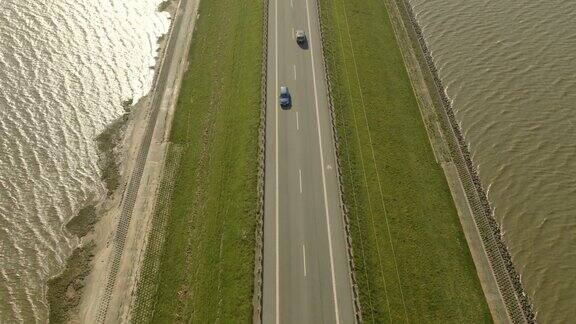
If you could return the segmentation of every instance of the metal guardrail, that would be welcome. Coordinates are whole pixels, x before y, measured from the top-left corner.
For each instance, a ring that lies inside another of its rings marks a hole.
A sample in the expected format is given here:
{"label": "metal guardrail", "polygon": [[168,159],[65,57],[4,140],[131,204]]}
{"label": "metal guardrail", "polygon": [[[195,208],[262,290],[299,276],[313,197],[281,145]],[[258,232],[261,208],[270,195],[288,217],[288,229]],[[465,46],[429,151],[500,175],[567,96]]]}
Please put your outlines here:
{"label": "metal guardrail", "polygon": [[335,112],[332,94],[330,76],[328,66],[325,58],[324,37],[324,33],[321,14],[321,0],[312,0],[316,2],[316,7],[320,34],[322,63],[325,72],[324,75],[327,91],[333,137],[333,141],[335,146],[338,182],[339,186],[339,197],[344,219],[348,260],[350,271],[349,271],[352,290],[355,315],[356,321],[360,323],[363,322],[362,317],[362,311],[359,298],[357,282],[354,270],[356,268],[354,262],[354,254],[348,214],[348,210],[344,202],[344,189],[341,178],[342,179],[339,147],[340,146],[337,134],[337,128],[335,122]]}
{"label": "metal guardrail", "polygon": [[264,220],[265,166],[266,140],[266,113],[267,91],[267,68],[268,46],[268,14],[269,0],[262,0],[263,7],[262,32],[261,89],[260,114],[259,135],[259,155],[258,160],[259,164],[258,175],[258,189],[257,187],[259,209],[258,210],[255,237],[256,242],[255,247],[254,289],[253,306],[253,323],[258,324],[262,323],[263,294],[263,280],[264,228]]}

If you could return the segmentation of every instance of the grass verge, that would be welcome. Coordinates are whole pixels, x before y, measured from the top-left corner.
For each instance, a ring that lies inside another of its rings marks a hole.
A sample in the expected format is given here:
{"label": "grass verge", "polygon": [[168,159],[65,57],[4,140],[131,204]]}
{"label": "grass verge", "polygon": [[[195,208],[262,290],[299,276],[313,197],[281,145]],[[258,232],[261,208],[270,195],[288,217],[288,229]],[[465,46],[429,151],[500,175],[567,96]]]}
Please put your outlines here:
{"label": "grass verge", "polygon": [[355,254],[355,268],[364,320],[368,322],[446,322],[463,323],[490,322],[491,318],[443,171],[436,161],[422,119],[383,0],[320,0],[326,60],[329,68],[334,105],[345,202],[348,207]]}
{"label": "grass verge", "polygon": [[262,1],[211,0],[201,1],[189,57],[189,68],[184,77],[173,123],[167,160],[170,181],[163,181],[149,244],[161,244],[153,249],[147,248],[133,314],[134,322],[172,323],[177,322],[211,323],[219,321],[223,323],[250,322],[252,313],[254,254],[254,235],[258,205],[257,189],[258,167],[258,131],[260,115],[260,94]]}

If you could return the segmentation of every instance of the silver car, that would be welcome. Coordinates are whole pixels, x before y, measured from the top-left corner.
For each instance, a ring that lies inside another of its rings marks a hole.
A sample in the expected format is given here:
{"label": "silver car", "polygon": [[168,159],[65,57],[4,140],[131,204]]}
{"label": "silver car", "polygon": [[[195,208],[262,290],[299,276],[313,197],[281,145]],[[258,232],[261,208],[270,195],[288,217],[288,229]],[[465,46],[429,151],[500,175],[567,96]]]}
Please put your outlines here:
{"label": "silver car", "polygon": [[280,89],[279,102],[281,107],[285,108],[290,106],[291,104],[291,97],[287,86],[281,86]]}
{"label": "silver car", "polygon": [[302,44],[306,43],[307,39],[306,35],[303,30],[297,30],[296,33],[296,41],[298,44]]}

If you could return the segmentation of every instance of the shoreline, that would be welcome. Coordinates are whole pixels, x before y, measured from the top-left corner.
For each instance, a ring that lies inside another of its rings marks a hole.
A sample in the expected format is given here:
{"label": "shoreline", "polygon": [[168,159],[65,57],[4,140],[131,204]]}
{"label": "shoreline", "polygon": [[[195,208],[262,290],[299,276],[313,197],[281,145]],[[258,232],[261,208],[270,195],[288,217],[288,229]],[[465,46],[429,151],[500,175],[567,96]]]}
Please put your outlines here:
{"label": "shoreline", "polygon": [[83,294],[86,279],[91,271],[91,263],[95,255],[96,241],[94,229],[102,216],[102,208],[106,203],[117,191],[121,178],[120,170],[121,164],[118,151],[124,138],[129,116],[129,111],[127,111],[106,127],[106,129],[96,137],[95,141],[98,148],[98,163],[101,174],[100,178],[107,192],[100,197],[95,197],[87,201],[77,214],[65,224],[66,230],[78,238],[79,244],[72,250],[72,254],[67,259],[62,272],[50,278],[47,283],[46,299],[49,306],[49,321],[55,323],[78,321],[76,311]]}
{"label": "shoreline", "polygon": [[125,148],[123,190],[119,193],[97,228],[100,237],[99,248],[93,263],[94,269],[88,278],[87,288],[79,309],[81,319],[85,322],[130,322],[143,260],[148,243],[159,188],[162,178],[168,145],[168,137],[182,77],[187,68],[189,46],[197,15],[197,1],[189,0],[171,0],[160,5],[170,14],[170,29],[160,40],[152,91],[138,103],[143,106],[135,111],[134,118],[127,131]]}
{"label": "shoreline", "polygon": [[78,237],[78,244],[67,259],[62,271],[48,280],[45,298],[48,305],[48,316],[51,322],[61,323],[81,323],[86,321],[86,304],[97,304],[97,291],[94,286],[98,286],[98,277],[107,269],[99,265],[107,255],[106,251],[116,231],[119,211],[122,206],[122,199],[134,164],[135,156],[142,140],[142,130],[146,126],[151,108],[151,98],[166,50],[166,35],[172,31],[178,0],[165,0],[158,5],[157,12],[167,12],[170,16],[170,26],[167,33],[158,37],[154,69],[155,71],[150,91],[135,104],[130,98],[119,103],[126,111],[109,125],[94,140],[99,152],[98,164],[105,190],[85,203],[76,216],[69,220],[65,226],[70,233]]}
{"label": "shoreline", "polygon": [[[423,76],[426,85],[434,102],[433,109],[445,116],[438,116],[439,120],[435,121],[440,128],[448,127],[452,134],[445,134],[440,130],[442,137],[440,141],[450,156],[452,165],[464,192],[462,194],[454,193],[454,195],[466,200],[471,213],[486,254],[490,262],[490,269],[495,276],[499,271],[495,268],[498,267],[497,255],[492,255],[494,247],[500,255],[508,278],[511,282],[514,296],[520,304],[523,320],[533,324],[535,316],[531,303],[524,291],[519,275],[513,263],[498,223],[495,219],[484,189],[472,160],[467,143],[454,114],[452,106],[444,90],[443,84],[439,77],[433,60],[428,49],[424,35],[416,19],[411,4],[406,0],[389,0],[403,8],[397,8],[401,13],[399,18],[403,25],[409,24],[412,28],[411,32],[406,30],[408,39],[412,42],[411,46],[418,46],[413,50],[421,52],[422,57],[416,57],[420,64],[424,64],[431,76],[431,81]],[[496,280],[503,300],[511,301],[510,291],[501,288],[502,281],[506,279],[498,276]],[[449,167],[445,166],[446,178],[450,181],[448,171]],[[491,242],[491,236],[495,242],[495,247],[488,246]],[[429,138],[437,144],[438,138]],[[510,319],[517,319],[510,313]],[[437,147],[432,145],[436,151]],[[485,232],[489,229],[489,233]]]}

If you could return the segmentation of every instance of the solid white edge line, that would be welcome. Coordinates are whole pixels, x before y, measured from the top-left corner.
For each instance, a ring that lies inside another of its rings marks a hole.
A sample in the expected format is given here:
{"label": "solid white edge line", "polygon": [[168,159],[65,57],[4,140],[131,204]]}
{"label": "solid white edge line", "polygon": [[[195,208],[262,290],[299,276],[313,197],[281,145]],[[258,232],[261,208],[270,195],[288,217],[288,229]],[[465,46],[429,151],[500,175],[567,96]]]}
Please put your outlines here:
{"label": "solid white edge line", "polygon": [[302,245],[303,255],[303,262],[304,274],[305,278],[307,276],[306,261],[306,255],[305,244]]}
{"label": "solid white edge line", "polygon": [[276,324],[279,324],[280,320],[279,307],[279,265],[279,201],[279,191],[278,150],[278,1],[275,0],[275,95],[274,99],[276,103],[275,106],[275,182],[276,186],[275,191],[275,234],[276,238],[275,245],[276,253],[275,268],[276,276],[275,281],[276,291],[275,302]]}
{"label": "solid white edge line", "polygon": [[302,193],[302,178],[301,169],[299,169],[299,185],[300,193]]}
{"label": "solid white edge line", "polygon": [[327,200],[326,181],[324,166],[324,162],[319,114],[317,88],[315,70],[311,23],[310,24],[309,5],[309,1],[306,0],[307,23],[308,23],[309,38],[311,57],[313,81],[315,102],[317,125],[320,150],[321,166],[322,173],[323,189],[325,209],[325,213],[327,226],[331,272],[332,284],[334,303],[336,324],[340,324],[337,296],[335,274],[334,269],[333,252],[331,236],[330,221],[328,204]]}

